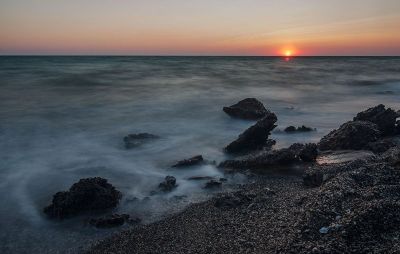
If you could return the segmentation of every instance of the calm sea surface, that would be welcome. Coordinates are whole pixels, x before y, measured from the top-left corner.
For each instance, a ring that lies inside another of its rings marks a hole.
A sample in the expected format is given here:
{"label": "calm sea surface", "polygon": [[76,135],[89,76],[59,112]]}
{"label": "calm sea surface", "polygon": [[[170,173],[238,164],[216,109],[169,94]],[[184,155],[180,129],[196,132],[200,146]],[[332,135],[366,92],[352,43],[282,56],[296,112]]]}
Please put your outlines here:
{"label": "calm sea surface", "polygon": [[[230,119],[221,109],[247,97],[256,97],[278,116],[278,130],[290,125],[305,125],[317,128],[316,132],[288,135],[275,130],[272,136],[277,142],[277,147],[284,147],[296,142],[315,142],[330,130],[351,119],[354,114],[368,107],[381,103],[400,110],[400,58],[337,57],[297,58],[290,59],[255,57],[0,57],[0,253],[73,253],[92,241],[106,236],[117,230],[97,230],[84,223],[85,216],[60,222],[48,220],[42,213],[43,207],[49,203],[55,192],[68,189],[71,184],[84,177],[100,176],[106,178],[125,195],[115,212],[122,212],[141,217],[145,223],[159,219],[188,205],[208,198],[212,193],[203,191],[202,183],[185,180],[191,176],[223,176],[214,166],[208,165],[188,170],[172,170],[168,167],[177,160],[200,154],[208,160],[219,162],[227,158],[221,149],[254,122]],[[160,139],[132,150],[124,150],[122,139],[126,134],[147,132],[159,135]],[[166,175],[175,175],[180,186],[171,194],[151,196],[150,200],[144,200]],[[239,175],[229,181],[235,183],[247,181]]]}

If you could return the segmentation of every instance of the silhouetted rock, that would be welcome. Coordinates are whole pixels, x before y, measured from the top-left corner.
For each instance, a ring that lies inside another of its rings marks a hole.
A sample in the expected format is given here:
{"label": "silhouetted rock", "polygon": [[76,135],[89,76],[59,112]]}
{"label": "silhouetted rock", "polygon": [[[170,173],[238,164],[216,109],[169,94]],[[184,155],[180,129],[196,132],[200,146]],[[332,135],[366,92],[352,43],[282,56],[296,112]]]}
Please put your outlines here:
{"label": "silhouetted rock", "polygon": [[223,111],[232,117],[250,120],[256,120],[264,117],[272,113],[268,110],[267,110],[261,102],[254,98],[247,98],[231,106],[223,108]]}
{"label": "silhouetted rock", "polygon": [[177,187],[176,182],[176,178],[172,176],[166,176],[164,181],[159,184],[159,189],[162,191],[167,192],[171,191],[175,188]]}
{"label": "silhouetted rock", "polygon": [[239,136],[236,140],[229,144],[225,149],[229,153],[241,153],[259,149],[261,149],[264,147],[270,147],[275,144],[275,140],[269,140],[268,138],[272,130],[276,127],[275,122],[278,120],[275,114],[271,113],[271,114],[258,121],[257,123],[249,128],[241,134]]}
{"label": "silhouetted rock", "polygon": [[316,130],[310,127],[307,127],[303,125],[300,127],[290,126],[284,129],[284,131],[288,133],[303,132],[309,132],[314,131]]}
{"label": "silhouetted rock", "polygon": [[204,187],[205,189],[220,188],[222,186],[222,182],[221,181],[211,180],[207,182]]}
{"label": "silhouetted rock", "polygon": [[204,159],[203,159],[202,155],[198,155],[191,158],[187,159],[186,159],[179,161],[174,165],[171,167],[184,167],[198,165],[204,163]]}
{"label": "silhouetted rock", "polygon": [[358,150],[365,149],[368,143],[377,141],[381,137],[381,133],[379,130],[377,125],[371,122],[367,121],[351,121],[342,125],[339,129],[331,131],[328,135],[324,136],[320,141],[318,145],[320,150],[343,150],[347,149],[354,150]]}
{"label": "silhouetted rock", "polygon": [[117,206],[122,196],[123,195],[104,179],[99,177],[81,179],[76,183],[72,185],[69,191],[59,192],[54,195],[52,204],[44,208],[44,213],[51,217],[61,219],[75,215],[87,211],[93,211],[113,208]]}
{"label": "silhouetted rock", "polygon": [[121,226],[126,222],[129,220],[130,216],[127,214],[120,214],[122,215],[117,214],[114,214],[106,216],[100,218],[96,218],[90,219],[89,224],[94,226],[98,228],[109,228],[114,227]]}
{"label": "silhouetted rock", "polygon": [[302,149],[299,154],[300,159],[305,162],[314,162],[316,159],[318,155],[318,149],[317,145],[313,143],[308,143],[310,144],[306,144]]}
{"label": "silhouetted rock", "polygon": [[376,124],[383,135],[391,135],[395,133],[395,125],[396,119],[398,116],[396,112],[390,108],[386,109],[384,105],[380,104],[380,105],[368,109],[362,112],[358,113],[356,117],[354,117],[354,121],[368,121]]}
{"label": "silhouetted rock", "polygon": [[137,134],[130,134],[127,136],[123,138],[124,143],[126,148],[129,149],[142,145],[142,144],[151,140],[158,139],[159,137],[159,136],[147,133],[141,133]]}
{"label": "silhouetted rock", "polygon": [[296,143],[287,148],[277,150],[265,151],[257,154],[253,154],[239,160],[228,160],[221,163],[219,167],[223,168],[240,169],[255,169],[257,168],[264,169],[270,166],[276,165],[277,166],[289,165],[295,163],[301,162],[300,154],[306,162],[313,161],[316,157],[315,153],[318,153],[315,144],[309,144],[305,145]]}

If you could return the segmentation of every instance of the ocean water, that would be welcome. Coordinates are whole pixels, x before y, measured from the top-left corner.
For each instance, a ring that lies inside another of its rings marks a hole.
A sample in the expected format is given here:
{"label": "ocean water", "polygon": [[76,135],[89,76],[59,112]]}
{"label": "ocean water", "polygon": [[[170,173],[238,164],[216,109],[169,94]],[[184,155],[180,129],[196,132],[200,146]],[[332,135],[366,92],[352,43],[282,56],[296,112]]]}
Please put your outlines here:
{"label": "ocean water", "polygon": [[[400,57],[300,57],[288,59],[275,57],[9,57],[0,57],[0,253],[74,253],[90,243],[121,229],[99,230],[86,225],[84,216],[60,222],[48,220],[41,211],[47,205],[55,192],[68,189],[71,184],[84,177],[102,176],[106,178],[125,195],[115,212],[122,212],[141,217],[145,223],[159,219],[183,208],[193,202],[204,200],[214,194],[201,188],[203,183],[187,181],[189,176],[224,176],[212,164],[190,169],[171,170],[169,165],[178,160],[201,154],[208,160],[219,162],[227,158],[221,149],[254,122],[229,118],[222,110],[223,106],[231,105],[246,97],[256,97],[278,116],[278,127],[271,137],[277,140],[277,147],[284,147],[296,142],[316,142],[325,134],[351,118],[359,111],[381,103],[400,110]],[[148,132],[159,135],[160,139],[131,150],[124,149],[122,138],[128,133]],[[180,186],[170,194],[151,196],[149,201],[145,199],[167,175],[175,175]],[[289,125],[304,125],[318,128],[315,132],[289,135],[279,131]],[[246,182],[245,176],[237,175],[228,180],[232,183]]]}

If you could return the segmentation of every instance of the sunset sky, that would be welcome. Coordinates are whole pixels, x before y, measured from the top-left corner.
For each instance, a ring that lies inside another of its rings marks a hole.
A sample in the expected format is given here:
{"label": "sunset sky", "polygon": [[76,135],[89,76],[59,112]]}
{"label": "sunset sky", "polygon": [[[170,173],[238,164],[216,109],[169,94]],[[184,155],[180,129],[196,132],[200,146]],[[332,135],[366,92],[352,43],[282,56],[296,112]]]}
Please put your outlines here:
{"label": "sunset sky", "polygon": [[400,0],[237,0],[99,0],[0,0],[0,54],[86,54],[151,55],[281,55],[288,51],[295,55],[400,55]]}

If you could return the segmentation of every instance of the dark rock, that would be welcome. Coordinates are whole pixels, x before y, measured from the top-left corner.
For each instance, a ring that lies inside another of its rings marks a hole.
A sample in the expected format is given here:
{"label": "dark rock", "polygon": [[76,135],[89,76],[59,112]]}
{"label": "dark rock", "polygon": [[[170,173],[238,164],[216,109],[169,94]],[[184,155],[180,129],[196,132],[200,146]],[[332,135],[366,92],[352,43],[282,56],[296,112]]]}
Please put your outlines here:
{"label": "dark rock", "polygon": [[241,134],[239,136],[236,140],[229,144],[225,149],[229,153],[237,153],[248,152],[248,151],[260,149],[264,147],[269,147],[276,143],[272,140],[268,140],[268,135],[269,137],[271,131],[276,127],[275,122],[278,120],[275,114],[272,113],[260,120],[254,125],[249,128]]}
{"label": "dark rock", "polygon": [[220,188],[222,186],[222,182],[221,181],[211,180],[207,182],[204,187],[205,189]]}
{"label": "dark rock", "polygon": [[383,135],[391,135],[395,133],[395,125],[396,119],[398,116],[396,112],[390,108],[386,109],[384,105],[380,104],[380,105],[368,109],[362,112],[358,113],[356,117],[354,117],[354,121],[368,121],[376,124]]}
{"label": "dark rock", "polygon": [[69,191],[59,192],[53,196],[52,204],[44,208],[44,213],[51,217],[61,219],[79,214],[80,212],[101,210],[116,207],[121,199],[122,195],[115,187],[108,183],[107,180],[99,177],[81,179],[76,183],[72,185]]}
{"label": "dark rock", "polygon": [[204,163],[204,159],[203,159],[202,155],[198,155],[191,158],[187,159],[186,159],[179,161],[174,165],[171,167],[184,167],[198,165]]}
{"label": "dark rock", "polygon": [[129,149],[142,145],[144,143],[149,141],[150,140],[158,139],[159,137],[159,136],[147,133],[140,133],[138,134],[130,134],[127,136],[123,138],[124,143],[126,148]]}
{"label": "dark rock", "polygon": [[122,215],[116,214],[112,214],[114,215],[111,215],[99,218],[89,220],[89,224],[94,226],[98,228],[108,228],[120,226],[122,225],[129,220],[130,216],[126,214],[120,214]]}
{"label": "dark rock", "polygon": [[396,134],[399,135],[400,135],[400,120],[397,120],[396,123]]}
{"label": "dark rock", "polygon": [[228,160],[221,163],[219,167],[223,168],[244,169],[258,169],[256,168],[262,169],[274,165],[279,165],[279,166],[292,164],[300,161],[299,155],[304,148],[304,145],[295,143],[288,148],[278,149],[280,150],[266,151],[255,155],[251,155],[243,159],[239,160]]}
{"label": "dark rock", "polygon": [[288,133],[303,132],[309,132],[314,131],[316,130],[310,127],[307,127],[303,125],[301,127],[297,127],[297,128],[293,126],[290,126],[284,129],[284,131]]}
{"label": "dark rock", "polygon": [[342,125],[339,129],[331,131],[328,135],[324,136],[319,143],[319,150],[344,150],[348,149],[353,150],[361,150],[365,148],[368,143],[377,141],[381,135],[377,125],[371,122],[365,121],[351,121]]}
{"label": "dark rock", "polygon": [[299,154],[300,159],[305,162],[314,162],[316,159],[318,155],[318,149],[317,145],[313,143],[308,143],[310,144],[306,144]]}
{"label": "dark rock", "polygon": [[176,178],[172,176],[166,176],[164,182],[160,183],[159,185],[159,189],[162,191],[167,192],[171,191],[177,187],[176,182]]}
{"label": "dark rock", "polygon": [[272,113],[268,110],[267,110],[261,102],[254,98],[247,98],[231,106],[223,108],[223,111],[232,117],[244,119],[249,120],[256,120],[264,117]]}
{"label": "dark rock", "polygon": [[382,154],[381,159],[386,162],[390,164],[395,166],[399,166],[400,164],[400,148],[399,146],[395,146],[387,150],[387,151]]}

